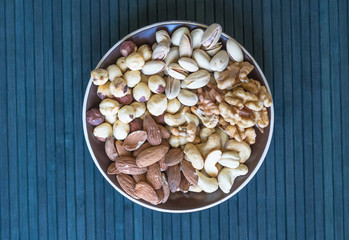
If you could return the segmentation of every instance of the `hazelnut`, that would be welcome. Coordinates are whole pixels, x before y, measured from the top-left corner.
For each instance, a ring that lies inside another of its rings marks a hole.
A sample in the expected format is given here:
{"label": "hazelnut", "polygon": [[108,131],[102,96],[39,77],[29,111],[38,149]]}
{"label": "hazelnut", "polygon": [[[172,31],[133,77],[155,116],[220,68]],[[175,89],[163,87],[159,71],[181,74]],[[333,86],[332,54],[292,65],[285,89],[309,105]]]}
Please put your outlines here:
{"label": "hazelnut", "polygon": [[114,115],[106,115],[105,117],[105,121],[110,124],[114,124],[117,119],[117,115],[116,114]]}
{"label": "hazelnut", "polygon": [[157,75],[153,75],[149,77],[148,82],[148,86],[150,90],[154,93],[163,93],[165,91],[166,83],[164,79],[161,76]]}
{"label": "hazelnut", "polygon": [[126,64],[129,69],[134,70],[141,70],[145,63],[145,62],[142,55],[140,53],[134,52],[136,53],[131,53],[126,59]]}
{"label": "hazelnut", "polygon": [[110,76],[108,76],[110,80],[114,80],[114,79],[122,76],[122,73],[120,69],[117,65],[113,64],[107,67],[109,68],[107,68],[108,74]]}
{"label": "hazelnut", "polygon": [[108,81],[105,84],[101,85],[98,86],[97,90],[97,94],[100,99],[111,98],[113,97],[111,93],[110,92],[110,83],[112,82]]}
{"label": "hazelnut", "polygon": [[126,138],[130,131],[130,127],[128,123],[123,123],[122,121],[118,120],[117,119],[113,125],[113,129],[112,130],[114,137],[118,140],[124,140]]}
{"label": "hazelnut", "polygon": [[125,57],[126,57],[131,53],[136,51],[137,49],[137,47],[135,43],[131,41],[126,41],[122,43],[120,49],[120,53]]}
{"label": "hazelnut", "polygon": [[120,98],[126,95],[128,91],[128,87],[126,81],[125,81],[121,78],[117,78],[113,80],[110,85],[110,92],[114,97],[119,98]]}
{"label": "hazelnut", "polygon": [[123,73],[128,70],[126,69],[128,68],[126,64],[126,59],[125,57],[121,57],[117,60],[116,64]]}
{"label": "hazelnut", "polygon": [[119,103],[123,105],[127,105],[131,103],[133,100],[132,92],[130,88],[129,88],[125,96],[124,96],[120,98],[116,98],[116,99]]}
{"label": "hazelnut", "polygon": [[130,132],[139,131],[137,130],[142,130],[143,122],[140,118],[136,118],[129,123],[130,128]]}
{"label": "hazelnut", "polygon": [[143,57],[145,61],[147,61],[151,60],[152,56],[152,51],[149,45],[145,44],[141,46],[140,46],[138,50],[139,53],[142,54]]}
{"label": "hazelnut", "polygon": [[141,76],[140,71],[136,70],[131,70],[133,71],[129,71],[125,72],[124,77],[124,78],[127,83],[128,87],[130,87],[132,88],[138,84],[141,80]]}
{"label": "hazelnut", "polygon": [[96,69],[91,72],[91,76],[92,80],[95,85],[101,85],[105,84],[108,80],[108,71],[104,69]]}
{"label": "hazelnut", "polygon": [[86,119],[88,123],[94,126],[96,126],[104,122],[105,117],[104,116],[97,108],[93,108],[86,112]]}
{"label": "hazelnut", "polygon": [[141,116],[145,113],[146,109],[146,107],[145,103],[139,102],[134,102],[129,106],[132,106],[134,108],[135,112],[135,118],[137,118]]}
{"label": "hazelnut", "polygon": [[123,106],[118,112],[118,118],[121,122],[126,123],[128,123],[132,121],[135,117],[135,111],[133,107],[131,106]]}
{"label": "hazelnut", "polygon": [[150,98],[147,103],[147,108],[152,115],[157,116],[161,115],[167,108],[167,99],[165,95],[163,94],[157,94],[150,97]]}
{"label": "hazelnut", "polygon": [[167,111],[169,113],[174,114],[180,109],[181,105],[181,104],[177,98],[173,98],[175,99],[168,100]]}
{"label": "hazelnut", "polygon": [[150,98],[151,94],[151,93],[146,83],[142,82],[139,82],[133,89],[133,96],[136,101],[141,102],[145,102]]}
{"label": "hazelnut", "polygon": [[115,115],[117,114],[120,107],[120,105],[117,101],[112,99],[107,98],[103,100],[102,101],[99,105],[99,108],[100,112],[104,115]]}
{"label": "hazelnut", "polygon": [[103,123],[95,127],[93,133],[95,137],[99,140],[104,142],[108,137],[113,135],[113,131],[112,126],[108,123]]}

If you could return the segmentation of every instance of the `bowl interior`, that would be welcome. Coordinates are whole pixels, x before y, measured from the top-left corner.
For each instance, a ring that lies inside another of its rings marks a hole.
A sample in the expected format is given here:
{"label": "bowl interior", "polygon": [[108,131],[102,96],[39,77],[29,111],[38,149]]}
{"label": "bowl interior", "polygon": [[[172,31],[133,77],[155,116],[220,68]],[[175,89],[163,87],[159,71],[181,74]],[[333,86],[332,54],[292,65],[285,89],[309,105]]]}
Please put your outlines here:
{"label": "bowl interior", "polygon": [[[259,161],[263,161],[263,153],[266,148],[271,129],[270,130],[271,123],[266,129],[265,127],[263,135],[256,129],[257,136],[256,143],[251,146],[252,152],[251,156],[247,162],[245,163],[249,170],[249,174],[237,178],[229,194],[224,194],[221,190],[208,194],[203,192],[199,193],[189,193],[185,194],[181,193],[177,193],[171,194],[169,199],[166,203],[155,206],[141,200],[130,199],[142,205],[156,210],[178,212],[199,210],[215,203],[220,202],[229,196],[229,197],[237,193],[240,187],[249,177],[254,171],[258,165]],[[103,171],[106,178],[109,178],[111,184],[118,190],[123,192],[115,177],[107,174],[107,169],[111,162],[106,155],[104,149],[104,143],[97,140],[93,135],[93,127],[85,122],[86,129],[84,129],[88,139],[86,139],[87,143],[91,145],[90,150],[93,157],[94,154],[96,164],[99,164],[99,169]],[[187,23],[170,22],[165,24],[148,26],[150,27],[130,35],[126,40],[131,40],[139,46],[146,43],[152,45],[155,41],[155,33],[157,30],[164,29],[171,33],[180,26],[186,26],[191,30],[199,27],[197,24]],[[88,110],[99,105],[100,100],[96,93],[97,89],[96,85],[90,84],[90,88],[86,90],[87,98],[84,104],[86,104],[84,109]],[[121,45],[118,45],[106,55],[100,63],[100,68],[107,68],[110,64],[114,64],[121,55],[119,50]],[[267,85],[263,77],[256,67],[249,75],[249,77],[260,81],[262,85]],[[244,53],[245,60],[256,66],[256,64],[253,59],[250,58],[248,53]],[[227,40],[227,35],[222,34],[221,40],[225,43]],[[271,108],[268,108],[269,117],[271,118]]]}

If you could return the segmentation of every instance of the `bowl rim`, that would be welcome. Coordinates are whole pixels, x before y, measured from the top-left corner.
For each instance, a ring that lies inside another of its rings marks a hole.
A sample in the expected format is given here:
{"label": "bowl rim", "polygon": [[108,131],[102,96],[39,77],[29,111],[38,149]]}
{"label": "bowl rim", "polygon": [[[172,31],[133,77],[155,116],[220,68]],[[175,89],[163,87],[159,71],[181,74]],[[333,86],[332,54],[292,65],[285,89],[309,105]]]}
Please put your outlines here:
{"label": "bowl rim", "polygon": [[[92,83],[92,78],[90,78],[86,88],[83,104],[82,112],[82,116],[84,136],[88,149],[93,160],[98,169],[105,179],[122,195],[133,202],[138,204],[149,209],[161,212],[170,213],[187,213],[201,211],[218,205],[224,202],[229,199],[235,195],[247,185],[255,175],[263,163],[270,146],[273,134],[274,126],[274,101],[270,107],[270,130],[266,146],[261,157],[258,162],[255,168],[246,180],[233,192],[222,199],[216,202],[207,205],[202,207],[195,208],[182,210],[164,209],[160,208],[155,205],[144,203],[138,200],[131,197],[123,191],[116,186],[109,178],[100,166],[91,146],[88,136],[86,121],[86,109],[87,101],[89,93]],[[192,21],[177,20],[167,21],[159,22],[149,25],[145,26],[134,31],[128,34],[122,38],[109,49],[104,55],[95,67],[98,68],[114,49],[130,37],[140,32],[154,27],[172,24],[189,24],[194,25],[198,27],[206,28],[209,26],[204,24]],[[238,43],[241,48],[246,55],[251,59],[257,69],[263,80],[268,91],[272,96],[268,82],[263,73],[261,69],[255,60],[249,52],[239,43]],[[231,38],[230,36],[223,32],[222,31],[222,35],[227,38]]]}

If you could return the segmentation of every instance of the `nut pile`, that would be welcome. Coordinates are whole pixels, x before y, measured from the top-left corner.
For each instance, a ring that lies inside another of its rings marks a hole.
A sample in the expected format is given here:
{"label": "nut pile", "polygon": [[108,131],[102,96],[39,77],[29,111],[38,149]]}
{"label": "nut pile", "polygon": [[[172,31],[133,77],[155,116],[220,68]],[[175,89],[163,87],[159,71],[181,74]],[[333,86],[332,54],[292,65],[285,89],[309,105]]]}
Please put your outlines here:
{"label": "nut pile", "polygon": [[225,193],[229,193],[237,176],[248,174],[248,168],[244,164],[251,155],[250,145],[256,142],[256,129],[262,132],[269,123],[267,107],[271,107],[272,99],[266,88],[257,81],[247,77],[255,66],[244,60],[243,52],[236,41],[230,37],[225,45],[220,41],[222,30],[219,24],[212,24],[205,30],[198,28],[191,31],[185,27],[180,27],[170,35],[166,30],[156,31],[156,42],[151,46],[145,44],[138,47],[133,41],[125,41],[120,48],[121,57],[106,69],[96,69],[91,72],[93,83],[98,86],[97,94],[102,100],[97,108],[90,109],[87,113],[87,122],[95,127],[93,133],[98,140],[105,142],[105,153],[111,161],[107,174],[115,175],[122,189],[133,198],[147,201],[153,204],[165,203],[171,192],[214,192],[220,188]]}

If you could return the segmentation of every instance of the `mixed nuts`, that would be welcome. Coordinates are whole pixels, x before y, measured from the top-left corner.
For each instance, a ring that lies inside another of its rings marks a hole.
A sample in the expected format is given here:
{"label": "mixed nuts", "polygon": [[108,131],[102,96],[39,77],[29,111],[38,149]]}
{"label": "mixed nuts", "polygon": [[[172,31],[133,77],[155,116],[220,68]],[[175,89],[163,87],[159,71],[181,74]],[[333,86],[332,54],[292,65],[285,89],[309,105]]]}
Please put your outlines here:
{"label": "mixed nuts", "polygon": [[266,88],[257,81],[249,78],[249,74],[255,67],[244,59],[243,52],[236,41],[230,37],[225,44],[221,41],[222,27],[218,24],[212,24],[206,30],[198,28],[191,30],[184,26],[177,29],[171,34],[164,30],[156,31],[156,41],[152,46],[145,44],[138,47],[133,41],[125,41],[120,47],[121,57],[106,69],[96,69],[91,72],[92,83],[98,85],[97,94],[101,100],[99,107],[90,109],[86,114],[86,121],[95,127],[93,133],[98,140],[105,142],[105,152],[111,163],[107,171],[111,175],[115,175],[122,189],[130,196],[136,199],[142,199],[154,205],[167,202],[170,194],[179,191],[184,192],[201,192],[212,193],[219,189],[226,193],[230,192],[236,178],[248,173],[248,168],[244,164],[251,155],[251,144],[255,144],[256,130],[263,132],[263,128],[268,127],[269,121],[267,108],[272,105],[272,99]]}

